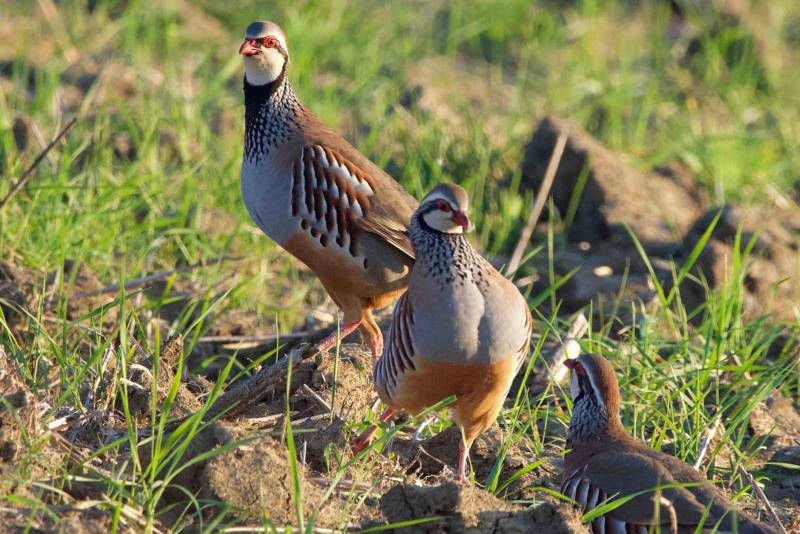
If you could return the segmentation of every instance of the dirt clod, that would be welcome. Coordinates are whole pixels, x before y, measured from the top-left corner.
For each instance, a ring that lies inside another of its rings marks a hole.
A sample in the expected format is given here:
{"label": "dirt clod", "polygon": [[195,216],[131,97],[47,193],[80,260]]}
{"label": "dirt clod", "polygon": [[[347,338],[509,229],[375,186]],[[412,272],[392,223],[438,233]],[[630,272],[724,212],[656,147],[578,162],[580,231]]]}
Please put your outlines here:
{"label": "dirt clod", "polygon": [[419,486],[408,484],[394,486],[383,495],[380,502],[381,510],[390,523],[445,516],[404,529],[397,529],[396,532],[500,532],[505,533],[528,532],[577,533],[581,527],[579,516],[569,508],[546,503],[533,510],[526,510],[499,499],[484,490],[468,486],[460,486],[452,482],[436,486]]}
{"label": "dirt clod", "polygon": [[776,391],[769,395],[763,402],[755,406],[750,419],[750,427],[754,435],[766,437],[766,443],[769,449],[773,450],[784,447],[790,447],[798,444],[800,424],[800,414],[795,410],[793,401]]}
{"label": "dirt clod", "polygon": [[[203,471],[199,486],[207,497],[222,500],[244,511],[246,515],[258,518],[267,518],[276,525],[297,525],[297,520],[287,446],[278,439],[247,434],[232,426],[222,424],[218,427],[226,433],[218,432],[217,436],[220,445],[228,445],[241,441],[241,445],[231,451],[212,458]],[[307,479],[305,471],[301,469],[300,478],[304,514],[306,518],[318,509],[318,525],[337,525],[341,523],[339,498],[336,493],[322,505],[322,497],[327,487]],[[367,518],[376,519],[378,514],[367,513]]]}
{"label": "dirt clod", "polygon": [[562,214],[566,214],[584,169],[588,174],[569,235],[571,241],[603,241],[615,238],[628,241],[622,223],[628,224],[639,238],[646,241],[670,241],[676,239],[675,231],[685,232],[702,212],[705,203],[701,196],[687,190],[675,181],[661,174],[640,172],[625,163],[619,155],[607,148],[577,125],[558,116],[549,116],[540,121],[526,149],[522,165],[523,182],[537,192],[558,136],[563,133],[569,137],[560,162],[551,193],[556,206]]}
{"label": "dirt clod", "polygon": [[[153,379],[156,378],[158,383],[155,389],[157,395],[156,406],[162,406],[166,400],[175,378],[175,368],[183,348],[183,341],[181,336],[176,336],[166,341],[160,351],[157,368],[155,358],[151,356],[144,357],[131,369],[129,375],[128,402],[132,415],[142,421],[148,421],[152,405]],[[202,404],[193,393],[189,391],[185,383],[181,382],[174,402],[170,407],[170,414],[173,418],[189,415],[199,410]]]}
{"label": "dirt clod", "polygon": [[316,390],[328,401],[333,400],[333,410],[346,420],[353,421],[356,417],[360,419],[377,398],[372,386],[372,368],[371,357],[361,346],[353,344],[342,344],[340,350],[339,361],[331,354],[319,358],[317,367],[312,377],[310,385]]}

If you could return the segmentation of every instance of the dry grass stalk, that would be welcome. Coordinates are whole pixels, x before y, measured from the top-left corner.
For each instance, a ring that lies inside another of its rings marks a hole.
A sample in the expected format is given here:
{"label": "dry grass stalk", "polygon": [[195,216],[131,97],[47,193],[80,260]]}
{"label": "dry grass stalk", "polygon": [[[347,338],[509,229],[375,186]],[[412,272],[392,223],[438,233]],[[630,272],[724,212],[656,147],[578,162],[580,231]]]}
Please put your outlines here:
{"label": "dry grass stalk", "polygon": [[545,173],[545,175],[535,199],[534,205],[516,246],[506,269],[506,273],[514,273],[518,268],[525,250],[543,209],[545,202],[553,183],[557,169],[564,151],[568,135],[562,132],[558,138],[555,145]]}
{"label": "dry grass stalk", "polygon": [[77,121],[77,118],[72,118],[62,129],[56,136],[39,154],[31,165],[25,172],[17,183],[13,185],[9,192],[0,203],[0,210],[2,210],[9,201],[22,189],[32,176],[34,171],[49,152],[68,132]]}
{"label": "dry grass stalk", "polygon": [[73,300],[95,296],[108,293],[114,293],[119,291],[122,287],[126,290],[138,288],[152,282],[168,278],[174,274],[190,271],[198,268],[210,266],[227,261],[239,261],[241,257],[225,256],[208,260],[202,260],[193,264],[170,270],[157,272],[138,278],[127,281],[122,284],[112,284],[99,289],[77,293],[69,298]]}

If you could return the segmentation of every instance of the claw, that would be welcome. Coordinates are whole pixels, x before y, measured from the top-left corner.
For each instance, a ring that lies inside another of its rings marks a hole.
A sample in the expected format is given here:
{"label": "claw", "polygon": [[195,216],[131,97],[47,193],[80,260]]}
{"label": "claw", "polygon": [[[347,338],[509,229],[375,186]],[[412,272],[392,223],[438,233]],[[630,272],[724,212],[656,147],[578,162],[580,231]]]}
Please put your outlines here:
{"label": "claw", "polygon": [[372,442],[374,440],[377,429],[377,425],[373,425],[357,437],[350,441],[349,445],[354,455],[358,454],[369,446]]}
{"label": "claw", "polygon": [[[369,446],[374,439],[378,428],[378,425],[372,425],[349,443],[354,455],[359,453]],[[379,420],[383,422],[389,419],[395,412],[395,410],[389,408],[380,416]]]}

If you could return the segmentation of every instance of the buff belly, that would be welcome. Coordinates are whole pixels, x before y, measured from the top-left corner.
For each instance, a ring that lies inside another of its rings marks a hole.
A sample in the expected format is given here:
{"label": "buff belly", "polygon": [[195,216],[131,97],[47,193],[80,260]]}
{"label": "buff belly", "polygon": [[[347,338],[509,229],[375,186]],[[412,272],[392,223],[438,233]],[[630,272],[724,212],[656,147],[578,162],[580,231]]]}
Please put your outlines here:
{"label": "buff belly", "polygon": [[393,389],[382,383],[375,384],[380,397],[389,407],[414,415],[452,395],[457,397],[453,405],[456,422],[463,428],[467,443],[471,443],[474,438],[494,422],[503,404],[513,379],[515,370],[514,357],[510,356],[488,365],[481,365],[446,363],[438,363],[416,355],[413,361],[416,369],[408,369],[397,377],[397,386]]}
{"label": "buff belly", "polygon": [[[339,247],[329,241],[323,249],[326,253],[320,253],[320,240],[300,230],[291,237],[285,249],[315,272],[333,299],[342,307],[341,299],[345,299],[349,296],[364,300],[372,300],[376,301],[371,307],[380,307],[394,299],[396,295],[406,289],[411,260],[389,245],[384,244],[385,250],[375,251],[378,245],[368,247],[369,242],[375,238],[365,235],[361,236],[362,252],[355,258],[345,249]],[[387,294],[391,295],[384,303],[382,298]]]}

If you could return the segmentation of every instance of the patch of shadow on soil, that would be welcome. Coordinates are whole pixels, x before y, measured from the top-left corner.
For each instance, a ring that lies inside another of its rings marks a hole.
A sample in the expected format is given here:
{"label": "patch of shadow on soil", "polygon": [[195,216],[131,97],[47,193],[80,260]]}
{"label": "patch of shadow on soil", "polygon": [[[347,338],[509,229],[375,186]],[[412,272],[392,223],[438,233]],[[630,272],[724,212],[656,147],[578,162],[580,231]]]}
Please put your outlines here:
{"label": "patch of shadow on soil", "polygon": [[12,332],[16,331],[30,307],[30,300],[35,282],[35,273],[5,262],[0,262],[0,308],[8,326]]}
{"label": "patch of shadow on soil", "polygon": [[800,444],[779,449],[772,455],[764,469],[770,480],[764,482],[764,490],[766,497],[770,500],[789,532],[800,532]]}
{"label": "patch of shadow on soil", "polygon": [[427,518],[439,518],[404,528],[396,528],[394,532],[413,532],[436,533],[443,532],[506,533],[545,532],[555,534],[581,532],[584,528],[580,521],[580,515],[570,507],[547,502],[531,510],[526,510],[495,497],[486,491],[472,487],[460,486],[452,482],[436,486],[419,486],[408,484],[394,486],[380,498],[381,511],[390,524]]}
{"label": "patch of shadow on soil", "polygon": [[[522,474],[502,490],[499,496],[510,500],[523,500],[542,494],[535,489],[545,487],[558,491],[561,463],[561,458],[557,451],[541,456],[525,450],[517,443],[509,443],[498,476],[498,483],[502,485],[523,469],[539,460],[542,464]],[[404,459],[406,464],[406,471],[424,479],[430,477],[452,476],[452,470],[456,463],[461,439],[460,430],[454,425],[417,444],[409,440],[398,439],[391,449]],[[470,464],[478,484],[486,484],[498,458],[507,437],[496,423],[475,439],[470,452]]]}

